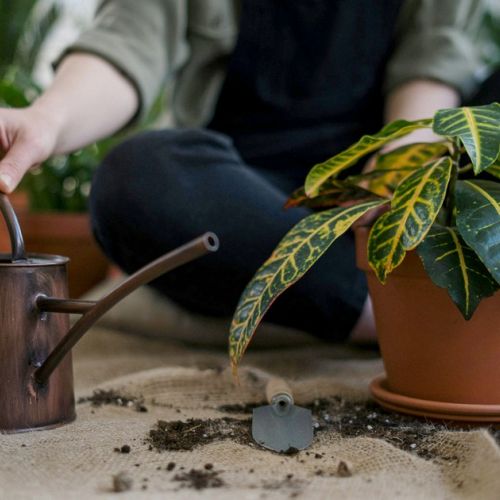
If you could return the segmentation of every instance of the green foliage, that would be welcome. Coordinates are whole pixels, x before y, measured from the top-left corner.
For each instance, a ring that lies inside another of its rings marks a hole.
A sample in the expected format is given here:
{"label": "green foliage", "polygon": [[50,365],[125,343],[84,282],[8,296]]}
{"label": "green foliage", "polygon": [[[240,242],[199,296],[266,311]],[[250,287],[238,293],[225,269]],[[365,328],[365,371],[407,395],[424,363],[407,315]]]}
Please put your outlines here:
{"label": "green foliage", "polygon": [[359,201],[380,198],[377,194],[358,185],[354,182],[347,180],[330,179],[322,185],[317,196],[313,198],[307,196],[303,187],[296,190],[290,197],[285,205],[285,208],[290,208],[298,206],[305,206],[314,209],[323,209],[341,205],[343,203],[350,201]]}
{"label": "green foliage", "polygon": [[438,160],[429,166],[418,169],[403,180],[395,190],[391,203],[391,210],[385,213],[375,222],[370,235],[368,250],[369,261],[380,281],[384,284],[388,274],[402,262],[407,251],[416,248],[426,235],[435,220],[444,200],[451,174],[452,162],[449,156]]}
{"label": "green foliage", "polygon": [[14,63],[18,44],[33,8],[37,0],[0,0],[0,78],[4,75],[8,67]]}
{"label": "green foliage", "polygon": [[456,228],[442,226],[435,224],[430,230],[426,237],[418,247],[418,253],[428,274],[432,277],[434,283],[439,287],[446,288],[451,298],[466,319],[470,319],[482,299],[491,295],[499,289],[499,285],[492,277],[475,252],[466,244]]}
{"label": "green foliage", "polygon": [[498,182],[483,180],[465,180],[457,182],[456,191],[456,219],[457,227],[464,240],[475,252],[496,280],[500,283],[500,186]]}
{"label": "green foliage", "polygon": [[[304,219],[286,235],[270,258],[258,271],[243,293],[235,313],[230,333],[230,352],[232,364],[236,368],[258,324],[274,299],[299,279],[320,257],[331,244],[365,213],[390,202],[390,207],[376,221],[371,231],[368,246],[369,263],[382,282],[402,262],[407,251],[416,249],[431,280],[438,286],[446,289],[465,319],[469,319],[482,299],[495,293],[500,287],[500,182],[500,104],[495,103],[485,106],[440,110],[433,119],[411,122],[396,122],[385,127],[375,135],[365,136],[347,150],[312,168],[304,187],[293,194],[287,206],[305,205],[318,210],[340,204],[345,206],[313,213]],[[378,156],[373,171],[338,180],[337,176],[369,153],[421,127],[430,127],[444,139],[436,143],[407,145]],[[472,174],[480,179],[469,179]]]}
{"label": "green foliage", "polygon": [[399,120],[386,126],[375,135],[365,135],[356,143],[344,151],[330,159],[313,167],[306,179],[305,184],[305,190],[308,196],[313,197],[317,195],[322,185],[331,177],[335,178],[343,171],[357,162],[369,153],[379,149],[389,142],[406,135],[420,128],[425,128],[431,126],[432,120],[425,120],[410,122],[403,120]]}
{"label": "green foliage", "polygon": [[394,191],[397,186],[408,173],[419,168],[444,154],[447,150],[447,145],[444,143],[416,143],[402,146],[384,154],[378,155],[376,162],[376,172],[381,173],[387,172],[387,175],[379,176],[371,180],[369,184],[369,190],[383,195],[387,195]]}
{"label": "green foliage", "polygon": [[269,258],[259,270],[246,288],[234,316],[231,327],[231,334],[230,351],[233,367],[235,367],[249,343],[261,319],[274,300],[284,291],[304,275],[324,253],[336,239],[346,232],[356,221],[370,210],[379,206],[387,201],[372,201],[349,207],[340,207],[312,214],[305,218],[289,231]]}
{"label": "green foliage", "polygon": [[495,103],[485,106],[455,108],[457,109],[444,109],[435,114],[433,129],[436,134],[451,137],[458,137],[468,153],[473,165],[475,174],[477,174],[493,165],[499,154],[500,134],[500,103]]}

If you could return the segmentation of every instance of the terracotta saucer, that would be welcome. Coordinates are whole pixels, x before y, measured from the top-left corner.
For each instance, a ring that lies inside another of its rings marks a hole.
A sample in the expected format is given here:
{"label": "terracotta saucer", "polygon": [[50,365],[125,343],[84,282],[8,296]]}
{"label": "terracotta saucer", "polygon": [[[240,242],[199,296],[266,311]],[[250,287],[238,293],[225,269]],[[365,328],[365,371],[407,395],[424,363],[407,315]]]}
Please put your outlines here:
{"label": "terracotta saucer", "polygon": [[373,380],[370,385],[370,390],[375,400],[383,407],[393,411],[439,420],[449,420],[465,422],[486,423],[500,423],[500,405],[462,404],[442,402],[409,397],[392,392],[388,389],[386,375],[380,375]]}

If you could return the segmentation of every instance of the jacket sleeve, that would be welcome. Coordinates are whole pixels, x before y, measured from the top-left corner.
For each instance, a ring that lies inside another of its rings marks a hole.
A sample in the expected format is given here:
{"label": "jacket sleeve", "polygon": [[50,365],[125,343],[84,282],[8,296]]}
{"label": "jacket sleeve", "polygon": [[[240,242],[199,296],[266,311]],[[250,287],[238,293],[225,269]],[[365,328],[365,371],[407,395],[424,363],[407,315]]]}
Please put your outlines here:
{"label": "jacket sleeve", "polygon": [[144,114],[152,105],[166,79],[174,74],[177,69],[184,63],[188,55],[188,49],[185,36],[187,27],[187,9],[186,0],[100,0],[93,25],[78,38],[76,42],[66,49],[55,64],[56,65],[70,52],[83,52],[95,54],[109,62],[131,81],[139,95],[139,109],[136,118]]}
{"label": "jacket sleeve", "polygon": [[401,13],[396,38],[396,47],[386,70],[385,91],[388,92],[407,81],[415,79],[431,79],[447,84],[457,89],[464,98],[470,97],[478,87],[484,66],[479,45],[479,34],[486,10],[486,0],[406,0]]}

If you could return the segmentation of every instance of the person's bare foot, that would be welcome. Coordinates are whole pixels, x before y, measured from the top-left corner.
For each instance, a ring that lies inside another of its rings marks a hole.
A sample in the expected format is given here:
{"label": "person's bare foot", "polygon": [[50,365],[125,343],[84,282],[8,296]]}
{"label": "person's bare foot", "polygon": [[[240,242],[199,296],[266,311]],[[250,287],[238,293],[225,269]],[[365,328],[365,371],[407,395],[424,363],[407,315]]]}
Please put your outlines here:
{"label": "person's bare foot", "polygon": [[357,344],[375,344],[377,341],[377,336],[373,312],[372,302],[370,296],[368,295],[362,310],[361,314],[350,335],[350,342]]}

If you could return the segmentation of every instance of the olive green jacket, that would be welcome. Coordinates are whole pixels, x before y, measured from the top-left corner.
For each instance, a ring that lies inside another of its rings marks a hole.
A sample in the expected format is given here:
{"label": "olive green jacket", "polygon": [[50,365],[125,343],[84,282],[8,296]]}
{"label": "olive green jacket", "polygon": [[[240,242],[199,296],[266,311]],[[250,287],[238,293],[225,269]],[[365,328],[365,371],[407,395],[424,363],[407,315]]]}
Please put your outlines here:
{"label": "olive green jacket", "polygon": [[[210,120],[225,76],[228,59],[236,43],[241,0],[101,0],[92,27],[64,52],[81,51],[97,54],[117,67],[136,87],[140,100],[139,116],[148,110],[161,89],[168,83],[172,84],[171,109],[175,124],[182,126],[202,126]],[[405,0],[398,20],[396,49],[387,67],[385,77],[385,90],[389,91],[408,80],[426,78],[444,82],[458,89],[463,96],[469,96],[477,86],[483,66],[477,44],[478,35],[487,0]]]}

